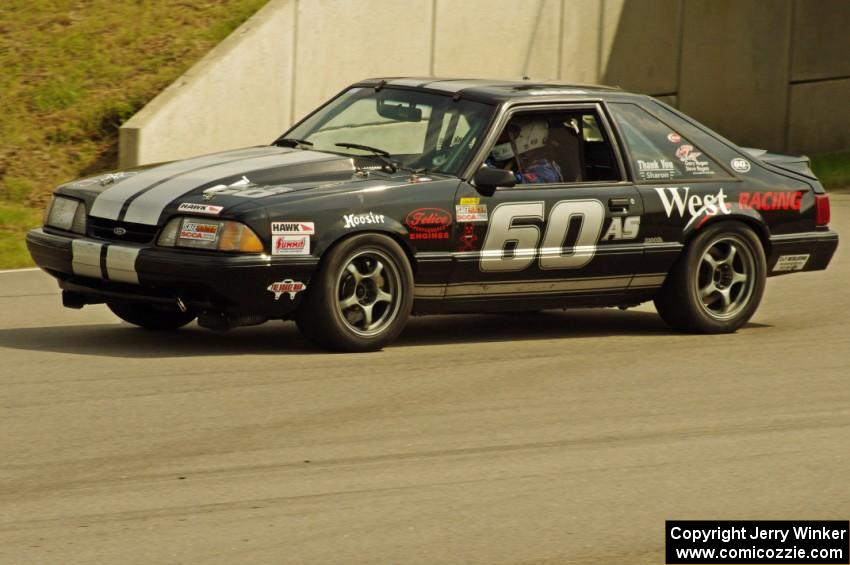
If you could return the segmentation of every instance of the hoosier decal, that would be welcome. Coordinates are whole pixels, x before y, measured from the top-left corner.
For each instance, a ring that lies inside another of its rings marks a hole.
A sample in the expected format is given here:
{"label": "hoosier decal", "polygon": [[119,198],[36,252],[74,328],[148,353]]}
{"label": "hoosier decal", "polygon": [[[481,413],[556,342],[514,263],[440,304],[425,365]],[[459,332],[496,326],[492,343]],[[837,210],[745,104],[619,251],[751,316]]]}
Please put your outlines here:
{"label": "hoosier decal", "polygon": [[384,223],[385,219],[385,216],[381,214],[375,214],[371,212],[363,214],[348,214],[343,216],[344,223],[343,227],[347,229],[367,224],[375,224]]}

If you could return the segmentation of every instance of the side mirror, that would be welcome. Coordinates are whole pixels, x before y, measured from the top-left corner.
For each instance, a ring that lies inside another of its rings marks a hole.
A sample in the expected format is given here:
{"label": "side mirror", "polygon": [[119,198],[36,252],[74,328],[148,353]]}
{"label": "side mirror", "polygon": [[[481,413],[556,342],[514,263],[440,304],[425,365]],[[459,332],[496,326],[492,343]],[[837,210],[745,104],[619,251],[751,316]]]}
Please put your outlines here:
{"label": "side mirror", "polygon": [[484,166],[480,168],[474,175],[472,180],[475,187],[482,195],[491,196],[498,187],[505,187],[509,188],[515,186],[516,182],[516,178],[513,172],[505,169],[489,167]]}

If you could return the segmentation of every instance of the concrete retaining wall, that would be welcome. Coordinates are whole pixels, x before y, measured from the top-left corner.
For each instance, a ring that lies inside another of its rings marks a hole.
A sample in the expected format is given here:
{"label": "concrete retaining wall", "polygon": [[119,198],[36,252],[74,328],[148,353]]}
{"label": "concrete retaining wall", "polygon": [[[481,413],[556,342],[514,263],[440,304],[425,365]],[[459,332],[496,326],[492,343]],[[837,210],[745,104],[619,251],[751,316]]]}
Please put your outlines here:
{"label": "concrete retaining wall", "polygon": [[452,0],[273,0],[121,128],[120,151],[123,166],[180,158],[211,151],[269,142],[296,120],[352,82],[370,76],[418,75],[517,78],[524,75],[583,83],[600,82],[659,96],[739,143],[781,151],[814,152],[850,148],[850,2],[843,0]]}

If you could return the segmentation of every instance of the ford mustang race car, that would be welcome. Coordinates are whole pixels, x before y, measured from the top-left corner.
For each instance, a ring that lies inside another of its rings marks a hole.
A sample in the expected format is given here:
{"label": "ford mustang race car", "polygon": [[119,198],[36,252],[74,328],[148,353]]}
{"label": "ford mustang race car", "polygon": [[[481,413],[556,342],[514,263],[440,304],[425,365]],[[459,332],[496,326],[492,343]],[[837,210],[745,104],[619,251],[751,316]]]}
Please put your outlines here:
{"label": "ford mustang race car", "polygon": [[41,228],[30,231],[26,242],[36,264],[59,280],[65,307],[104,303],[123,320],[148,329],[176,329],[196,319],[201,326],[218,330],[291,318],[306,337],[326,348],[349,351],[378,350],[398,336],[411,314],[528,310],[574,307],[627,307],[653,300],[662,318],[676,329],[707,333],[734,332],[750,319],[760,302],[768,276],[826,269],[838,243],[837,234],[829,230],[829,200],[806,159],[740,147],[658,100],[612,88],[509,81],[391,78],[359,81],[316,110],[271,144],[112,173],[63,184],[55,192]]}

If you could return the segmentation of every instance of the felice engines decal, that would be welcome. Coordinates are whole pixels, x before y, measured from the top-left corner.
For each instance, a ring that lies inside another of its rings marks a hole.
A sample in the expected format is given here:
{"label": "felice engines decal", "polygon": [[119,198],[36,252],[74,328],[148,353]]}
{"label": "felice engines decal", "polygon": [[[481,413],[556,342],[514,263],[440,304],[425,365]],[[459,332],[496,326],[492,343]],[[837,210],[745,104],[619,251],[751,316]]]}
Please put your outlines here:
{"label": "felice engines decal", "polygon": [[440,240],[449,239],[449,228],[452,223],[452,217],[448,212],[442,209],[434,208],[421,208],[412,211],[408,214],[405,220],[405,224],[410,230],[409,236],[411,240]]}

